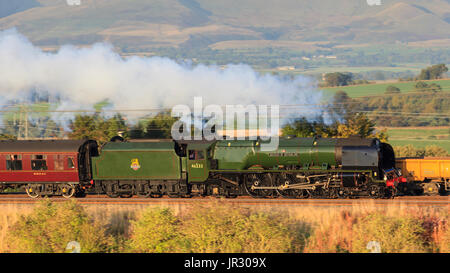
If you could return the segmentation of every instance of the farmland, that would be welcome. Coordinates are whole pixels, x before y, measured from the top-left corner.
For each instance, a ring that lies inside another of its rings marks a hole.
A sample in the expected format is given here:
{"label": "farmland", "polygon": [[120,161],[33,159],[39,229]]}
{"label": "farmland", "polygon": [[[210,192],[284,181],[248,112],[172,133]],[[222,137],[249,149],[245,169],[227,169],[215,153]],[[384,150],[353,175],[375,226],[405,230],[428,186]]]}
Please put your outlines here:
{"label": "farmland", "polygon": [[[373,84],[353,85],[348,86],[330,87],[322,88],[323,90],[335,92],[339,90],[343,90],[351,97],[359,97],[370,96],[383,95],[385,92],[387,87],[391,85],[399,88],[402,93],[410,92],[414,90],[414,86],[417,82],[413,81],[407,82],[400,82],[389,82]],[[428,84],[435,83],[441,86],[443,92],[447,92],[450,91],[450,79],[444,79],[440,80],[435,80],[423,81]]]}
{"label": "farmland", "polygon": [[389,136],[389,143],[394,146],[402,146],[410,144],[417,148],[424,148],[431,145],[437,145],[442,147],[450,153],[450,127],[393,127],[389,128],[386,128]]}

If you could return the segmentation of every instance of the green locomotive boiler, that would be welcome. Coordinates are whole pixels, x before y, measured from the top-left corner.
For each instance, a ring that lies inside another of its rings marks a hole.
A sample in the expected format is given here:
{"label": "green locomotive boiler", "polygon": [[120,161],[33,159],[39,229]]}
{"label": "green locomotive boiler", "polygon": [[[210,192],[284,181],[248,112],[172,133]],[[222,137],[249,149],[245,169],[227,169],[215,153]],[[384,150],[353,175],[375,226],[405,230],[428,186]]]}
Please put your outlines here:
{"label": "green locomotive boiler", "polygon": [[105,192],[109,197],[129,197],[135,194],[145,197],[159,197],[166,195],[172,197],[205,196],[210,195],[232,197],[240,195],[249,195],[255,197],[269,197],[282,196],[290,198],[305,198],[309,197],[338,198],[362,196],[381,197],[392,196],[398,184],[405,181],[395,170],[395,156],[391,146],[376,139],[363,139],[358,137],[344,138],[316,138],[280,138],[278,149],[270,152],[261,151],[262,140],[175,141],[169,140],[136,140],[124,142],[110,142],[103,146],[99,155],[92,158],[92,183],[96,192],[101,193]]}

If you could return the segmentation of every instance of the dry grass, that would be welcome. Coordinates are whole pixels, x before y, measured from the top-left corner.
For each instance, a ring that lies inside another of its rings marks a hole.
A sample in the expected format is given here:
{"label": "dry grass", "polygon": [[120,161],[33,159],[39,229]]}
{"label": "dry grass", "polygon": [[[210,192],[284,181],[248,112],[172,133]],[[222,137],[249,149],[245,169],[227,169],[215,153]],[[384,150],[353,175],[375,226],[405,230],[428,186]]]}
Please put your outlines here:
{"label": "dry grass", "polygon": [[[243,219],[260,214],[266,215],[247,225],[258,232],[258,227],[253,227],[254,223],[263,226],[269,223],[270,230],[274,225],[275,220],[281,227],[298,228],[294,233],[285,232],[282,238],[284,240],[290,236],[297,236],[287,243],[295,245],[288,248],[278,248],[279,251],[324,252],[366,252],[366,240],[376,240],[392,242],[391,246],[382,247],[382,252],[450,252],[450,240],[449,215],[448,208],[427,208],[412,206],[377,206],[370,201],[356,205],[335,207],[323,206],[287,206],[275,207],[267,205],[239,207],[218,201],[204,203],[200,202],[189,205],[177,205],[165,204],[161,206],[137,205],[83,205],[87,213],[94,221],[102,224],[106,229],[108,235],[114,238],[114,252],[134,252],[129,246],[129,242],[133,236],[132,222],[141,220],[149,207],[158,208],[170,208],[174,216],[187,226],[205,228],[205,217],[198,217],[199,213],[203,214],[208,211],[222,211],[220,215],[210,214],[208,221],[221,221],[228,224],[228,228],[238,227],[238,223],[234,224],[232,219]],[[11,252],[8,247],[9,231],[19,219],[19,215],[28,214],[33,210],[34,205],[1,205],[0,210],[0,252]],[[260,247],[256,244],[249,251],[256,252],[266,252],[271,246]],[[268,242],[281,234],[274,234],[272,230],[266,236]],[[236,214],[229,214],[224,211],[242,210],[246,213]],[[189,240],[193,241],[192,234],[197,234],[199,230],[189,230],[187,235],[191,236]],[[174,252],[196,252],[195,248],[179,250]],[[234,251],[248,251],[236,246]],[[368,234],[374,238],[363,238],[362,234]],[[246,244],[251,245],[248,239],[242,239]],[[221,252],[220,247],[210,251]],[[223,219],[229,216],[231,223]],[[229,232],[219,229],[219,232]],[[377,233],[381,229],[381,234]]]}
{"label": "dry grass", "polygon": [[9,246],[8,233],[9,229],[16,223],[21,215],[29,214],[32,210],[32,206],[25,206],[13,204],[11,205],[2,205],[0,211],[0,253],[8,252],[8,244]]}

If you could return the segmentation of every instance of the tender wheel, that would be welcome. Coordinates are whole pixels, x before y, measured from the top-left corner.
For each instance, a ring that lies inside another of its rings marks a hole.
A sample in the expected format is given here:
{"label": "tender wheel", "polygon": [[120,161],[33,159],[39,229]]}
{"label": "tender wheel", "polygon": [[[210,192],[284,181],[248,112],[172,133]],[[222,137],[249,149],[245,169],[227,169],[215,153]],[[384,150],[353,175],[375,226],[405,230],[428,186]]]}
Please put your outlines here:
{"label": "tender wheel", "polygon": [[253,175],[246,176],[243,184],[247,193],[251,196],[255,198],[262,198],[267,197],[273,195],[273,190],[269,189],[255,189],[255,187],[269,187],[273,186],[272,179],[272,177],[268,174],[251,174]]}
{"label": "tender wheel", "polygon": [[117,183],[108,183],[103,185],[104,187],[104,191],[108,197],[113,198],[118,198],[120,194],[119,195],[118,190],[119,188]]}
{"label": "tender wheel", "polygon": [[120,198],[131,198],[133,195],[134,194],[120,194]]}
{"label": "tender wheel", "polygon": [[138,189],[137,193],[138,197],[143,198],[148,198],[152,196],[150,188],[148,185],[144,184],[139,186]]}
{"label": "tender wheel", "polygon": [[125,192],[120,194],[120,198],[131,198],[133,195],[133,186],[130,184],[126,184],[121,186],[120,185],[120,190],[123,191],[127,191],[129,192]]}
{"label": "tender wheel", "polygon": [[75,186],[70,184],[67,184],[60,186],[60,189],[63,197],[68,198],[70,198],[75,194],[76,190]]}
{"label": "tender wheel", "polygon": [[151,197],[151,193],[149,192],[138,192],[137,195],[139,198],[147,198]]}
{"label": "tender wheel", "polygon": [[107,191],[106,194],[108,197],[113,198],[118,198],[119,196],[119,194],[117,192]]}
{"label": "tender wheel", "polygon": [[152,188],[148,185],[140,185],[137,189],[137,196],[140,198],[160,198],[164,195],[159,191],[159,188],[158,187],[154,188]]}

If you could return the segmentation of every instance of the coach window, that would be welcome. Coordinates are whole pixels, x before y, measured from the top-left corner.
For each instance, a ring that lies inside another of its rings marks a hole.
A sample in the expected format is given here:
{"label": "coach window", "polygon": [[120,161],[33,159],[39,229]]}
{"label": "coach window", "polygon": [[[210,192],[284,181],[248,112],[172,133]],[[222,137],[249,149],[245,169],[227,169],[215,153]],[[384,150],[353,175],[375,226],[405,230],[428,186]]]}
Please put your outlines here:
{"label": "coach window", "polygon": [[69,169],[73,169],[75,168],[74,159],[73,157],[69,157],[67,158],[68,162],[68,167]]}
{"label": "coach window", "polygon": [[32,170],[47,170],[47,166],[46,162],[47,156],[45,155],[32,155],[31,166]]}
{"label": "coach window", "polygon": [[22,155],[6,155],[6,169],[9,170],[22,170]]}
{"label": "coach window", "polygon": [[64,159],[63,155],[55,155],[54,158],[54,169],[60,171],[64,170]]}

